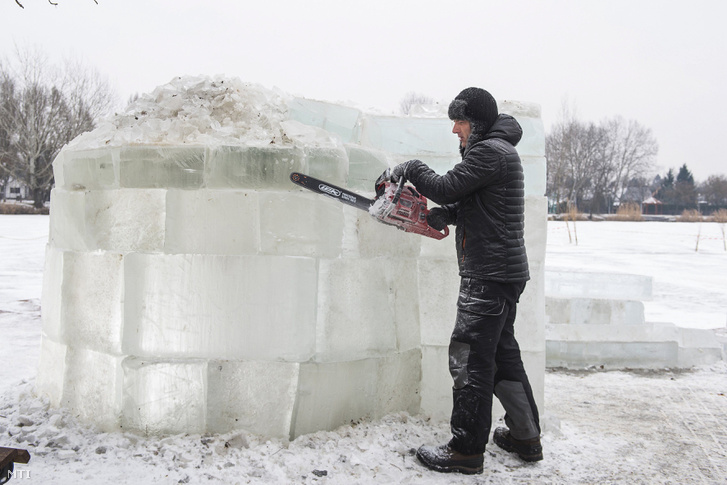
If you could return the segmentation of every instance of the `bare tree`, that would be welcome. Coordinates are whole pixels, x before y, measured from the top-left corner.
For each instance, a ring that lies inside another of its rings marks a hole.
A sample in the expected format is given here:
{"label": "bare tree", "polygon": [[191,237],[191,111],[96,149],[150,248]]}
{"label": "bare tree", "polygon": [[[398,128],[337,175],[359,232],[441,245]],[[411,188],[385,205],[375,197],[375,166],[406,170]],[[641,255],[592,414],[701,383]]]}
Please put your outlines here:
{"label": "bare tree", "polygon": [[601,212],[605,209],[608,213],[613,203],[613,198],[611,195],[611,190],[613,186],[614,175],[615,169],[612,158],[612,154],[609,148],[610,142],[607,129],[602,126],[592,128],[593,134],[591,144],[593,145],[592,158],[590,166],[591,170],[589,178],[589,184],[591,200],[589,206],[590,214]]}
{"label": "bare tree", "polygon": [[403,115],[408,115],[412,113],[412,109],[416,106],[423,106],[436,104],[434,99],[423,94],[413,92],[409,92],[404,96],[400,102],[400,110]]}
{"label": "bare tree", "polygon": [[604,208],[602,202],[609,210],[613,202],[621,198],[627,189],[630,181],[645,176],[651,169],[659,148],[650,130],[635,121],[626,122],[621,117],[605,120],[598,124],[582,122],[575,116],[575,111],[564,102],[560,120],[546,137],[546,155],[548,167],[548,195],[559,204],[566,199],[569,207],[576,206],[586,198],[590,197],[590,213]]}
{"label": "bare tree", "polygon": [[140,98],[140,94],[138,92],[132,94],[128,97],[126,105],[128,106],[126,107],[130,106]]}
{"label": "bare tree", "polygon": [[622,117],[616,117],[602,122],[606,132],[608,156],[613,171],[612,180],[612,195],[615,200],[620,200],[627,188],[630,181],[635,178],[644,177],[651,172],[658,153],[658,144],[651,131],[634,120],[625,121]]}
{"label": "bare tree", "polygon": [[548,194],[555,198],[558,204],[562,201],[567,201],[569,207],[577,207],[579,200],[583,198],[586,190],[592,186],[594,175],[602,162],[603,152],[604,134],[601,128],[592,123],[585,123],[578,120],[572,110],[564,104],[561,119],[546,138],[546,153],[548,176]]}
{"label": "bare tree", "polygon": [[60,70],[49,65],[44,56],[38,52],[16,50],[14,62],[6,61],[0,65],[0,134],[4,141],[0,141],[1,158],[0,176],[10,177],[27,185],[32,192],[35,206],[40,208],[53,184],[52,161],[64,145],[80,134],[93,128],[95,119],[109,110],[114,98],[109,86],[95,71],[83,68],[80,64],[69,62]]}
{"label": "bare tree", "polygon": [[570,108],[565,99],[561,108],[561,119],[553,128],[546,138],[545,143],[545,149],[547,164],[547,182],[546,191],[549,197],[554,200],[558,211],[560,211],[561,202],[567,200],[566,188],[570,177],[570,173],[568,167],[568,161],[570,149],[569,135],[571,131],[569,127],[575,122],[575,115]]}
{"label": "bare tree", "polygon": [[[4,124],[0,123],[0,200],[4,200],[7,186],[14,169],[15,158],[12,153],[10,139],[10,135],[6,130]],[[4,93],[9,93],[14,92],[14,84],[12,80],[2,75],[2,71],[0,68],[0,114],[5,112],[11,107]]]}
{"label": "bare tree", "polygon": [[79,134],[92,129],[96,120],[110,112],[116,101],[116,97],[107,80],[95,70],[88,68],[78,61],[67,60],[64,67],[61,88],[66,100],[67,110],[67,122],[64,144],[73,139]]}
{"label": "bare tree", "polygon": [[707,178],[707,180],[701,185],[699,190],[706,202],[715,207],[727,207],[727,176],[723,175],[712,175]]}

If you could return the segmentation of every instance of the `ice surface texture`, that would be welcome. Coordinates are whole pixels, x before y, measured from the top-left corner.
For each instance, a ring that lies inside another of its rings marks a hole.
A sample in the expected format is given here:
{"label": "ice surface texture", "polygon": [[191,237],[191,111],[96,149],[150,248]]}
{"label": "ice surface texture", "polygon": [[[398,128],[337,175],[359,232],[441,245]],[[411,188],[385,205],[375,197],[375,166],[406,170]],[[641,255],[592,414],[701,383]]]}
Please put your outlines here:
{"label": "ice surface texture", "polygon": [[[177,78],[136,101],[125,111],[67,145],[53,164],[57,183],[52,195],[50,237],[44,274],[42,355],[37,387],[57,406],[70,407],[79,417],[107,429],[134,429],[153,434],[219,432],[240,428],[268,436],[289,437],[338,426],[352,420],[400,411],[448,414],[451,403],[446,351],[454,316],[458,279],[453,240],[433,241],[380,224],[366,213],[301,190],[289,182],[289,172],[300,171],[372,196],[374,179],[387,167],[406,158],[421,158],[444,172],[460,158],[446,117],[405,118],[368,114],[351,107],[293,97],[234,79],[220,78]],[[503,103],[523,123],[526,173],[526,237],[533,278],[520,304],[518,330],[537,398],[542,407],[544,360],[544,307],[542,273],[546,237],[542,127],[536,105]]]}

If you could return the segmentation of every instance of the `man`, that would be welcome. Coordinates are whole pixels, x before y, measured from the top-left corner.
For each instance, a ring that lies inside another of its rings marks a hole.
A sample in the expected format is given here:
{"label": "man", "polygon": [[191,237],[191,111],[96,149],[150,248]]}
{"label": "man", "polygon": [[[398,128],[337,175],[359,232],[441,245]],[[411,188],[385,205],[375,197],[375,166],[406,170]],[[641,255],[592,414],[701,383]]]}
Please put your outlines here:
{"label": "man", "polygon": [[508,427],[495,429],[494,440],[497,445],[527,461],[542,460],[539,415],[514,334],[516,305],[529,277],[528,263],[524,243],[524,186],[522,165],[515,147],[522,137],[522,129],[513,117],[498,113],[496,101],[486,90],[471,87],[462,91],[450,104],[448,113],[454,124],[452,132],[459,136],[462,161],[442,177],[418,160],[411,160],[393,168],[391,178],[395,181],[403,177],[412,183],[420,193],[442,206],[431,209],[428,224],[440,231],[448,224],[456,224],[456,243],[461,281],[456,322],[449,346],[449,368],[454,381],[451,423],[452,439],[441,447],[423,446],[417,452],[418,459],[428,468],[443,472],[482,473],[483,456],[491,427],[491,412],[493,393],[498,397],[506,412],[505,421]]}

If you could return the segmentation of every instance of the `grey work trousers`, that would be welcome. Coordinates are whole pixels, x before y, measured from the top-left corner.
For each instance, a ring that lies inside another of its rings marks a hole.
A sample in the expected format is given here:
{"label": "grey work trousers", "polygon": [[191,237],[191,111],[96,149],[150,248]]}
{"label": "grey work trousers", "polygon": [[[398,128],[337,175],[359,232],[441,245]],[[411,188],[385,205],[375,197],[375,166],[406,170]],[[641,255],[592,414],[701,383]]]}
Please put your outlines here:
{"label": "grey work trousers", "polygon": [[517,439],[530,439],[540,435],[539,415],[530,384],[523,365],[518,344],[514,334],[514,324],[519,297],[526,283],[503,283],[462,277],[458,305],[457,318],[449,349],[449,368],[454,381],[451,423],[452,439],[449,446],[464,454],[484,453],[491,429],[493,393],[497,396],[506,411],[505,421],[513,437]]}

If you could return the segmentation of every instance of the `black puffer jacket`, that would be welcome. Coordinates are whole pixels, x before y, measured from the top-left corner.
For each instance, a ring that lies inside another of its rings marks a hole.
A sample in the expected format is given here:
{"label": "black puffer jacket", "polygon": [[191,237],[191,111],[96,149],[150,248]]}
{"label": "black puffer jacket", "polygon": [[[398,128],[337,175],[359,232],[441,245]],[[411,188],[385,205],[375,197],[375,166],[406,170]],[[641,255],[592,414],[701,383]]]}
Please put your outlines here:
{"label": "black puffer jacket", "polygon": [[418,159],[407,163],[404,175],[427,198],[441,205],[448,210],[449,223],[456,223],[456,244],[461,276],[504,282],[521,282],[529,279],[528,264],[524,241],[524,179],[521,161],[515,147],[522,137],[522,130],[518,122],[511,116],[501,114],[487,133],[472,133],[462,154],[462,161],[444,175],[439,175]]}

